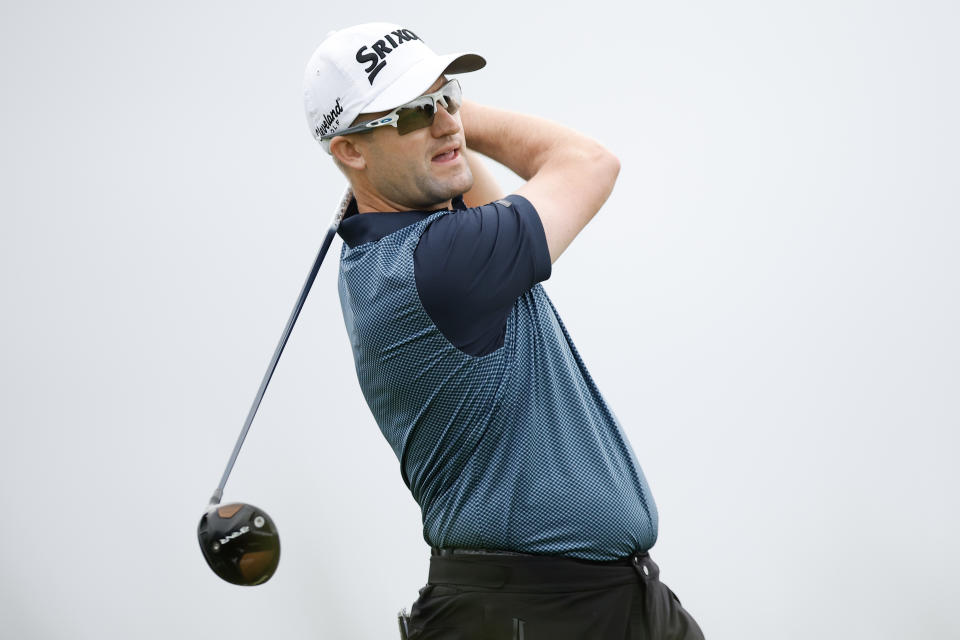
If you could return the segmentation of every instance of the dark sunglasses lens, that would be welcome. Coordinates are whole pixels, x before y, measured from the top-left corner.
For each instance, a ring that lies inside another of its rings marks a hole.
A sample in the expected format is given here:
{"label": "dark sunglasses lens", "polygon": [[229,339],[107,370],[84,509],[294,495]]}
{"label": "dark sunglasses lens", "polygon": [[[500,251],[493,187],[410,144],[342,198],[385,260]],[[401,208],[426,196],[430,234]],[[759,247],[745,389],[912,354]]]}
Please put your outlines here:
{"label": "dark sunglasses lens", "polygon": [[462,93],[459,83],[454,81],[449,83],[444,88],[442,96],[446,104],[446,110],[451,114],[457,113],[462,103]]}
{"label": "dark sunglasses lens", "polygon": [[[398,110],[397,129],[400,136],[432,125],[434,119],[437,102],[432,100],[431,102],[413,107],[406,107]],[[442,88],[441,98],[448,113],[453,114],[457,113],[462,103],[462,93],[459,83],[453,80]]]}
{"label": "dark sunglasses lens", "polygon": [[434,104],[425,104],[417,106],[401,109],[398,113],[397,127],[399,135],[404,135],[418,129],[430,126],[432,124],[435,111]]}

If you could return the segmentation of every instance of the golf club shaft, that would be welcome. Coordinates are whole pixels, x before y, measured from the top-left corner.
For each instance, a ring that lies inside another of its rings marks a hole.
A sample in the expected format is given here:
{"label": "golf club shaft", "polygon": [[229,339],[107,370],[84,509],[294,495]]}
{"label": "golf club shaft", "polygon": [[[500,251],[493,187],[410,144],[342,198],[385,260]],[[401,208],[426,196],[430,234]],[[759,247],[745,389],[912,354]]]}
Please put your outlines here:
{"label": "golf club shaft", "polygon": [[221,479],[217,488],[210,500],[211,505],[219,504],[225,486],[275,369],[327,252],[330,246],[345,211],[352,197],[352,193],[348,187],[340,201],[335,216],[304,284],[258,390]]}

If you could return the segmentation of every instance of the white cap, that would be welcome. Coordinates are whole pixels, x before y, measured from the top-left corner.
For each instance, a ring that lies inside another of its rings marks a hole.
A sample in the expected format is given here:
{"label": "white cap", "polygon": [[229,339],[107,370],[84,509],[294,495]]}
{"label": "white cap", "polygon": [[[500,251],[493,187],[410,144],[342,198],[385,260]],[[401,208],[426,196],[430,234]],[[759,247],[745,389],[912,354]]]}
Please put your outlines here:
{"label": "white cap", "polygon": [[429,88],[440,75],[475,71],[486,65],[485,59],[475,53],[457,53],[438,56],[413,32],[398,25],[387,23],[366,23],[330,33],[313,54],[306,67],[303,85],[304,101],[308,124],[315,139],[348,128],[359,114],[390,110],[416,98]]}

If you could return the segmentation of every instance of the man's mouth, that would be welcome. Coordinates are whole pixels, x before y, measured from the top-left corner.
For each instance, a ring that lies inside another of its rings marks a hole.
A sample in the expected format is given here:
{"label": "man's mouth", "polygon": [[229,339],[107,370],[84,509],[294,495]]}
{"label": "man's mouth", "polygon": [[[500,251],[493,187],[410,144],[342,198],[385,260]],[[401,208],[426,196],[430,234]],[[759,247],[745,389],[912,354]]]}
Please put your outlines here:
{"label": "man's mouth", "polygon": [[436,155],[432,158],[432,162],[441,163],[446,163],[454,161],[460,156],[459,148],[454,148]]}

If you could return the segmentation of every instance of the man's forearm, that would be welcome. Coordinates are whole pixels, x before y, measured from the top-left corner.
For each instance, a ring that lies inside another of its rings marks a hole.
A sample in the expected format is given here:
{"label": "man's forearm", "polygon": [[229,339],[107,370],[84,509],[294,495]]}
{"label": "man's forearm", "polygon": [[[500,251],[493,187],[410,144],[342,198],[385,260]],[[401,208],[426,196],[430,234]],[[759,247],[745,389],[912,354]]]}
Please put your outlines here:
{"label": "man's forearm", "polygon": [[544,119],[467,102],[462,107],[461,119],[468,147],[506,166],[527,182],[514,192],[524,197],[534,205],[542,222],[551,259],[555,261],[600,208],[610,195],[620,169],[619,160],[596,141],[571,129]]}
{"label": "man's forearm", "polygon": [[523,179],[530,180],[548,163],[576,163],[588,162],[595,156],[609,155],[608,151],[594,140],[560,124],[538,117],[495,108],[469,101],[465,101],[461,109],[462,121],[468,147],[506,166]]}

